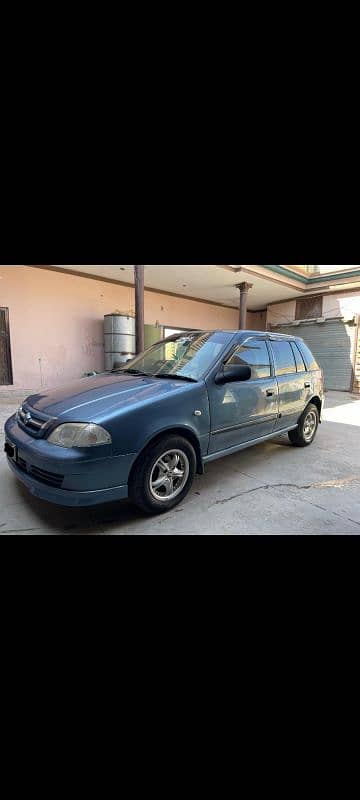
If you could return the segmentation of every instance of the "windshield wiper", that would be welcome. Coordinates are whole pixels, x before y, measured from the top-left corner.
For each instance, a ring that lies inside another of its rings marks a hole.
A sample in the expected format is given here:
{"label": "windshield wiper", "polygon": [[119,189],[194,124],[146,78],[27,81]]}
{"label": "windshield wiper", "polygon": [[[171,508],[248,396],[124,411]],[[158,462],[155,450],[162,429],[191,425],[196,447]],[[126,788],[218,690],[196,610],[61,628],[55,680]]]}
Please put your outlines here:
{"label": "windshield wiper", "polygon": [[151,377],[149,374],[140,370],[133,369],[129,368],[130,369],[117,369],[112,371],[114,372],[124,374],[138,375],[141,376]]}
{"label": "windshield wiper", "polygon": [[177,379],[189,382],[199,382],[195,379],[190,377],[177,374],[166,373],[156,374],[147,373],[136,369],[129,368],[127,369],[118,369],[112,370],[113,373],[122,374],[129,374],[139,376],[143,376],[151,378],[166,378]]}
{"label": "windshield wiper", "polygon": [[177,379],[189,382],[198,382],[197,380],[191,377],[178,374],[164,373],[160,373],[162,374],[155,374],[151,377],[158,378]]}

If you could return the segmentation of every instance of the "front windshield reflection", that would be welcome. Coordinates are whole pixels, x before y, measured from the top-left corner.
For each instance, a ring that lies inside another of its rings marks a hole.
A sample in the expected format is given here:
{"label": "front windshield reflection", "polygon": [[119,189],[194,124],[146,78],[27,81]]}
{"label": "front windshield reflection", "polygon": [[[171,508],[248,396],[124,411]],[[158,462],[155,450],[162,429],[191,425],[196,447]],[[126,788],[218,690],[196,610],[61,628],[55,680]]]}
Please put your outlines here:
{"label": "front windshield reflection", "polygon": [[194,381],[200,380],[207,372],[220,355],[228,338],[221,332],[192,332],[194,333],[176,335],[156,344],[147,351],[126,364],[120,372],[143,375],[160,378],[168,377]]}

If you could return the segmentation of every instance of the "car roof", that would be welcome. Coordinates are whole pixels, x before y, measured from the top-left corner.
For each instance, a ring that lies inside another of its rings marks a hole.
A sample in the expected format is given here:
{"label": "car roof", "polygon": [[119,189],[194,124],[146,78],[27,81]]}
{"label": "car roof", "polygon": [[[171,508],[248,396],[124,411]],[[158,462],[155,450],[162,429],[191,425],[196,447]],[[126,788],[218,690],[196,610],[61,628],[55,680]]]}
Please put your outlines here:
{"label": "car roof", "polygon": [[243,338],[247,338],[251,336],[260,336],[268,340],[276,340],[295,341],[300,338],[292,335],[282,334],[274,332],[268,331],[247,330],[229,331],[224,330],[220,332],[229,333],[233,335],[241,334]]}
{"label": "car roof", "polygon": [[[203,330],[203,331],[195,329],[191,331],[184,331],[183,334],[194,334],[203,333],[212,334],[221,333],[233,336],[241,334],[243,339],[245,339],[251,336],[260,336],[268,340],[273,340],[296,341],[300,339],[300,337],[268,331],[246,330],[233,330],[225,329]],[[172,334],[169,338],[181,337],[182,333],[177,334]]]}

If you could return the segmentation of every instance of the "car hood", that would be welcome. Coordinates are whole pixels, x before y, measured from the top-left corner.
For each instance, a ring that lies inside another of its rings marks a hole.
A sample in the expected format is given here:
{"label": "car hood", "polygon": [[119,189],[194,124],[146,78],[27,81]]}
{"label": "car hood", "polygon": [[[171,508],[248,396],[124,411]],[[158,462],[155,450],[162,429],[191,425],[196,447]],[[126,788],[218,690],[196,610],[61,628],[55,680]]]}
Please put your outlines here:
{"label": "car hood", "polygon": [[114,413],[129,409],[141,404],[157,400],[165,396],[194,388],[196,384],[187,383],[174,379],[160,379],[139,376],[112,374],[105,374],[89,378],[84,378],[59,388],[49,390],[30,396],[26,402],[33,409],[54,418],[64,418],[74,421],[96,421]]}

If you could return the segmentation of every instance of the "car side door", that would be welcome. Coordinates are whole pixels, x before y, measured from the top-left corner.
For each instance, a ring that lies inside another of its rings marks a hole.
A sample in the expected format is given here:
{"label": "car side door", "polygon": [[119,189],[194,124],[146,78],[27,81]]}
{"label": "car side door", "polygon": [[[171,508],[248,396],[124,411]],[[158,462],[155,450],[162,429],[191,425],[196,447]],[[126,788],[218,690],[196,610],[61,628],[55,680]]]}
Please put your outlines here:
{"label": "car side door", "polygon": [[306,368],[300,352],[293,341],[282,340],[278,339],[270,339],[270,346],[273,356],[275,373],[279,388],[279,416],[275,428],[280,429],[289,427],[292,425],[296,425],[306,406],[306,399],[308,395],[306,376]]}
{"label": "car side door", "polygon": [[216,382],[218,368],[206,379],[210,403],[211,427],[209,453],[220,452],[272,433],[276,423],[278,412],[278,386],[273,370],[266,338],[252,336],[244,341],[239,340],[224,363],[224,367],[234,365],[250,366],[251,372],[250,380],[220,384]]}

